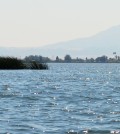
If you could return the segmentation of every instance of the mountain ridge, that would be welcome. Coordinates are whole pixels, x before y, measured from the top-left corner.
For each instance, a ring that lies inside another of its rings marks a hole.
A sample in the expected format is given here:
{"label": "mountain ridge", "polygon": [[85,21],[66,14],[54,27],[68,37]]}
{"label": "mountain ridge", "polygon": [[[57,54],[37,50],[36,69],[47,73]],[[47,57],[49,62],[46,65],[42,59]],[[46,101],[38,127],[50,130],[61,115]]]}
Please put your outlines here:
{"label": "mountain ridge", "polygon": [[57,43],[48,45],[41,47],[26,47],[22,48],[12,47],[0,47],[0,55],[3,56],[11,56],[24,57],[28,55],[39,55],[51,57],[52,56],[58,56],[62,57],[66,55],[67,54],[69,54],[74,57],[95,57],[103,55],[112,55],[112,54],[114,51],[118,53],[120,53],[120,25],[108,29],[99,33],[98,33],[93,36],[85,38],[80,38]]}

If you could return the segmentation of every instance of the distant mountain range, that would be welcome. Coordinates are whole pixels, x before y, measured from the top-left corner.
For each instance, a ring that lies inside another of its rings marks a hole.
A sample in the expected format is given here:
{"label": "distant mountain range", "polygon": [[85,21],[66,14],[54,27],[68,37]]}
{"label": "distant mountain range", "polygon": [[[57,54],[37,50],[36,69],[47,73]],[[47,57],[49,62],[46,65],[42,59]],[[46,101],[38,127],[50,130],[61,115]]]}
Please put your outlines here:
{"label": "distant mountain range", "polygon": [[95,57],[105,55],[111,56],[114,53],[112,52],[117,52],[118,55],[120,55],[120,26],[115,26],[117,27],[113,27],[105,31],[99,33],[91,37],[85,38],[81,38],[67,41],[54,44],[43,46],[45,47],[40,47],[28,48],[30,47],[23,48],[11,47],[13,48],[5,47],[0,47],[0,55],[3,56],[12,56],[23,57],[29,55],[39,55],[51,57],[57,57],[55,56],[63,57],[67,54],[69,54],[73,57]]}

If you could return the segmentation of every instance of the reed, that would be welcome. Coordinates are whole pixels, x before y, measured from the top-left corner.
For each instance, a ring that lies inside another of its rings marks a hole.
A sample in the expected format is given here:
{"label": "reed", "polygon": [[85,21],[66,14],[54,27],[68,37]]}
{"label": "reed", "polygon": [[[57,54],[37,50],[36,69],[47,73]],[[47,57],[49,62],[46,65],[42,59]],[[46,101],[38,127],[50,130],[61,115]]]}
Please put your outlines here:
{"label": "reed", "polygon": [[0,69],[8,70],[9,69],[13,70],[14,69],[36,69],[34,70],[48,69],[48,65],[44,63],[38,63],[34,61],[29,62],[31,63],[26,63],[26,62],[20,59],[12,57],[0,57]]}
{"label": "reed", "polygon": [[24,69],[25,67],[25,66],[22,61],[22,60],[12,57],[0,57],[0,69]]}
{"label": "reed", "polygon": [[29,69],[39,70],[43,70],[48,69],[48,65],[45,63],[41,63],[34,61],[32,61],[26,64],[26,68]]}

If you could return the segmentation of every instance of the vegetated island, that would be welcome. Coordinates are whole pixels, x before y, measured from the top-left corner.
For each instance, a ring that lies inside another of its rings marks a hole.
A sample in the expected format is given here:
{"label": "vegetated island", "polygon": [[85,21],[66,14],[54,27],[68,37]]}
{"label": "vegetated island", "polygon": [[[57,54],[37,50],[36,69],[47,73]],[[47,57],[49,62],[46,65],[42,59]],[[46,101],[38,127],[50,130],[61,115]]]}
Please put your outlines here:
{"label": "vegetated island", "polygon": [[42,63],[32,60],[28,62],[27,62],[24,60],[19,59],[14,57],[0,57],[0,69],[3,70],[9,70],[24,69],[30,69],[39,70],[48,69],[48,65],[46,63]]}

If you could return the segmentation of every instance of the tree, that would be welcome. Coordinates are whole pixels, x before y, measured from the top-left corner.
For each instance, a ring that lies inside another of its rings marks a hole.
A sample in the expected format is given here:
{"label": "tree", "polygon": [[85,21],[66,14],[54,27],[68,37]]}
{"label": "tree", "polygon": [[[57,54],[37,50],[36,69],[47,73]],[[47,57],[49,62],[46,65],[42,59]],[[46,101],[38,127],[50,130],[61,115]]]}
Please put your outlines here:
{"label": "tree", "polygon": [[97,63],[106,63],[108,61],[108,57],[107,56],[103,56],[101,57],[97,57],[96,60]]}
{"label": "tree", "polygon": [[59,57],[57,55],[56,57],[56,61],[59,61]]}
{"label": "tree", "polygon": [[64,58],[65,61],[67,62],[71,62],[72,59],[70,55],[67,54]]}

